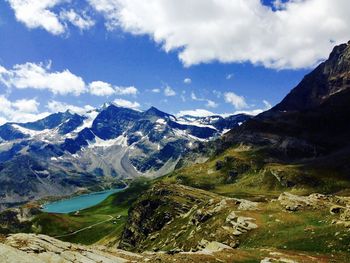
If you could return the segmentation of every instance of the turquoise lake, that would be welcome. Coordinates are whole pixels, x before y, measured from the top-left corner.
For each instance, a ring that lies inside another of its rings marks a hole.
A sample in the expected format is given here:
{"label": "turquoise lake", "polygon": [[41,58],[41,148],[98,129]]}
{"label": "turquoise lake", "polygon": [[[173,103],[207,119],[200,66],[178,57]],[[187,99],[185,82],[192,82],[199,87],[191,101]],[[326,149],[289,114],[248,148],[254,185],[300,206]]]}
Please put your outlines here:
{"label": "turquoise lake", "polygon": [[114,189],[82,195],[63,200],[57,201],[44,205],[42,211],[49,213],[69,213],[88,208],[97,204],[101,202],[107,198],[109,196],[113,194],[121,191],[125,189],[125,188],[121,189]]}

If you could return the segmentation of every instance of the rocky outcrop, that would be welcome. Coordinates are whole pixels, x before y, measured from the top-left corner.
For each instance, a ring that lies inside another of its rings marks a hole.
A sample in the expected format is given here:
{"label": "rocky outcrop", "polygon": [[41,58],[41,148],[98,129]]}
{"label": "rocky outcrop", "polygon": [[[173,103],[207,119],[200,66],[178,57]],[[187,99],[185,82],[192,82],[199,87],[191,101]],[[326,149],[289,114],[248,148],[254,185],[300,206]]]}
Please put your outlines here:
{"label": "rocky outcrop", "polygon": [[[229,246],[219,242],[202,239],[199,243],[200,250],[196,252],[182,252],[179,250],[173,250],[166,253],[156,252],[136,253],[132,253],[118,249],[110,248],[102,246],[85,246],[72,244],[67,242],[63,242],[47,236],[30,234],[17,234],[8,237],[4,240],[0,240],[0,262],[3,263],[63,263],[115,263],[138,262],[178,262],[185,263],[208,262],[236,262],[237,258],[251,261],[252,257],[251,252],[249,253],[240,250],[236,250]],[[257,249],[254,262],[258,262],[263,257],[270,256],[271,252],[263,252]],[[283,254],[283,258],[291,259],[297,257],[305,257],[305,254],[298,256],[294,251],[292,255]],[[308,262],[324,262],[316,259]]]}
{"label": "rocky outcrop", "polygon": [[30,263],[49,263],[53,262],[80,263],[94,262],[117,263],[121,263],[133,261],[144,258],[139,255],[112,249],[108,249],[104,247],[90,247],[82,246],[60,241],[56,239],[43,235],[25,234],[16,234],[10,236],[5,240],[4,244],[0,244],[0,262],[5,263],[19,262]]}
{"label": "rocky outcrop", "polygon": [[130,210],[128,220],[123,233],[119,247],[125,249],[136,251],[152,250],[156,251],[160,250],[167,251],[198,251],[207,247],[201,243],[202,239],[211,242],[218,242],[230,247],[237,247],[239,243],[239,236],[258,227],[254,222],[254,218],[246,217],[245,211],[258,209],[258,203],[245,200],[224,197],[205,191],[177,184],[163,184],[157,184],[139,199]]}
{"label": "rocky outcrop", "polygon": [[256,220],[254,218],[238,216],[236,212],[232,211],[227,217],[225,221],[225,223],[230,226],[223,226],[224,229],[230,232],[232,227],[232,234],[236,236],[238,236],[249,231],[257,228],[258,226],[254,223],[252,223]]}
{"label": "rocky outcrop", "polygon": [[331,221],[332,224],[342,225],[346,227],[350,227],[350,197],[339,196],[331,195],[326,195],[315,193],[308,196],[300,196],[294,195],[290,193],[283,193],[279,196],[278,201],[281,205],[286,211],[293,212],[309,209],[315,210],[316,209],[328,209],[331,215],[332,215],[336,218]]}
{"label": "rocky outcrop", "polygon": [[302,196],[296,195],[286,192],[280,195],[278,199],[279,203],[288,211],[296,211],[308,208],[311,209],[325,208],[329,208],[331,214],[337,214],[343,212],[347,209],[346,207],[350,205],[350,197],[337,196],[331,195],[325,195],[317,193],[312,194],[308,196]]}

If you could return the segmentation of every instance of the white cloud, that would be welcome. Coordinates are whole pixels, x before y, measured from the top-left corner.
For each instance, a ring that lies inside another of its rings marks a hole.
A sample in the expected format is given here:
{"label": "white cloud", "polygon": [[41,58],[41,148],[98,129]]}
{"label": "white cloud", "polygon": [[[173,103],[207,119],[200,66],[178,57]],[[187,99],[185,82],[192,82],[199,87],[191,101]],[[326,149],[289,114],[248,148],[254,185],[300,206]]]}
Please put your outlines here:
{"label": "white cloud", "polygon": [[218,104],[215,102],[211,100],[203,98],[198,98],[194,92],[192,92],[191,95],[191,99],[195,101],[203,101],[207,102],[206,105],[207,108],[214,108],[218,107]]}
{"label": "white cloud", "polygon": [[138,89],[133,86],[128,87],[114,86],[114,87],[109,83],[108,83],[101,81],[94,81],[89,84],[89,90],[92,95],[101,96],[120,95],[135,95],[138,93]]}
{"label": "white cloud", "polygon": [[26,62],[28,63],[13,66],[13,69],[7,69],[1,66],[0,67],[0,82],[9,88],[26,89],[48,90],[54,94],[64,95],[71,94],[78,96],[83,93],[89,92],[93,95],[99,96],[122,95],[135,95],[138,93],[138,89],[133,86],[126,87],[120,86],[112,86],[111,84],[101,81],[94,81],[86,85],[83,78],[72,73],[67,69],[55,72],[51,70],[51,61],[47,64],[39,63],[34,63]]}
{"label": "white cloud", "polygon": [[234,74],[232,73],[226,75],[226,80],[231,80],[234,76]]}
{"label": "white cloud", "polygon": [[210,111],[203,109],[196,109],[194,110],[183,110],[177,113],[176,116],[179,117],[187,115],[199,117],[205,117],[209,116],[218,115]]}
{"label": "white cloud", "polygon": [[65,27],[60,21],[58,16],[53,11],[49,10],[66,0],[7,0],[12,8],[15,12],[16,19],[21,22],[25,24],[29,28],[42,28],[51,33],[57,35],[61,34],[65,32]]}
{"label": "white cloud", "polygon": [[197,98],[196,94],[194,92],[193,91],[191,94],[191,99],[197,101],[201,99]]}
{"label": "white cloud", "polygon": [[95,25],[95,21],[93,19],[86,15],[80,15],[77,13],[72,9],[68,10],[64,10],[60,12],[60,17],[63,21],[67,21],[71,23],[73,25],[77,27],[81,30],[86,30],[90,28]]}
{"label": "white cloud", "polygon": [[[77,27],[81,30],[86,30],[90,28],[95,25],[95,21],[90,17],[83,12],[82,14],[79,14],[72,8],[68,10],[61,7],[61,5],[66,4],[70,4],[71,0],[7,0],[14,11],[16,19],[21,22],[27,27],[31,29],[37,28],[41,28],[47,31],[52,34],[57,35],[64,34],[67,30],[67,22]],[[60,12],[57,10],[60,9]]]}
{"label": "white cloud", "polygon": [[133,86],[125,87],[119,86],[115,86],[115,94],[118,95],[136,95],[138,92],[137,88],[136,88]]}
{"label": "white cloud", "polygon": [[19,99],[21,100],[16,100],[13,104],[13,105],[17,110],[21,112],[34,113],[38,112],[38,106],[41,104],[35,100],[37,99]]}
{"label": "white cloud", "polygon": [[89,0],[90,5],[98,12],[104,15],[108,30],[119,28],[136,35],[150,35],[166,52],[173,51],[178,52],[180,60],[187,66],[215,61],[226,63],[234,62],[238,63],[248,61],[254,64],[262,64],[266,67],[279,69],[311,67],[322,59],[326,58],[335,43],[347,42],[349,36],[348,29],[350,25],[350,17],[347,12],[350,8],[350,0],[290,0],[281,5],[282,1],[275,1],[276,10],[262,4],[262,1],[256,0],[235,1],[229,0],[176,0]]}
{"label": "white cloud", "polygon": [[38,113],[38,109],[39,103],[34,99],[22,99],[14,101],[15,102],[11,101],[3,95],[0,95],[0,125],[9,122],[28,122],[37,120],[45,117],[50,114],[47,112]]}
{"label": "white cloud", "polygon": [[85,105],[81,107],[65,103],[66,102],[54,101],[56,100],[52,100],[47,103],[46,108],[50,110],[49,111],[53,113],[60,112],[64,112],[68,110],[70,110],[70,111],[78,114],[82,114],[95,108],[89,105]]}
{"label": "white cloud", "polygon": [[206,107],[210,108],[214,108],[218,107],[218,104],[215,102],[211,100],[207,100],[207,102]]}
{"label": "white cloud", "polygon": [[101,81],[94,81],[89,84],[90,93],[93,95],[100,96],[109,96],[115,93],[115,91],[111,84]]}
{"label": "white cloud", "polygon": [[245,114],[252,115],[254,116],[259,114],[272,108],[272,106],[267,100],[263,100],[264,108],[259,109],[245,110],[241,111],[237,111],[233,114]]}
{"label": "white cloud", "polygon": [[193,81],[189,78],[185,78],[184,81],[185,84],[191,84],[192,82]]}
{"label": "white cloud", "polygon": [[127,100],[121,99],[117,99],[113,101],[114,104],[120,107],[130,108],[132,109],[136,109],[140,108],[141,105],[137,102],[132,102]]}
{"label": "white cloud", "polygon": [[60,72],[51,72],[51,63],[45,65],[41,63],[38,64],[26,62],[28,63],[13,66],[13,69],[6,70],[5,68],[0,68],[0,81],[9,88],[26,89],[30,88],[34,89],[43,90],[48,90],[55,94],[65,95],[68,94],[80,95],[82,93],[86,91],[85,84],[82,78],[73,74],[67,69]]}
{"label": "white cloud", "polygon": [[265,109],[269,109],[273,107],[272,106],[271,103],[266,100],[263,100],[263,104],[265,105]]}
{"label": "white cloud", "polygon": [[227,92],[224,94],[225,102],[232,104],[237,110],[242,109],[248,107],[247,103],[246,102],[244,97],[238,95],[233,92]]}
{"label": "white cloud", "polygon": [[164,95],[168,97],[173,96],[177,95],[176,94],[176,93],[170,86],[166,86],[164,90]]}
{"label": "white cloud", "polygon": [[162,91],[158,88],[154,88],[156,89],[152,89],[151,92],[155,93],[159,93]]}

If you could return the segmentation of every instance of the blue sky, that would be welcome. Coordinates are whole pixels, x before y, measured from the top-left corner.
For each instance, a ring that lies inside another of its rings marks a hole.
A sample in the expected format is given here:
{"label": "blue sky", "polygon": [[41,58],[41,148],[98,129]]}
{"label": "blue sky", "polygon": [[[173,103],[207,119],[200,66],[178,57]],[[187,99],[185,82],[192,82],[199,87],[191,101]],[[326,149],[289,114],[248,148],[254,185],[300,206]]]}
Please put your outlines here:
{"label": "blue sky", "polygon": [[[315,65],[327,57],[333,45],[346,41],[349,37],[347,31],[341,28],[341,23],[348,25],[348,18],[340,12],[348,3],[342,0],[330,1],[310,0],[308,5],[300,1],[264,1],[248,0],[239,6],[232,4],[234,0],[221,0],[216,4],[210,0],[189,2],[152,0],[147,4],[139,0],[89,0],[85,1],[33,0],[31,5],[27,6],[28,1],[20,0],[0,1],[0,122],[11,121],[27,121],[44,116],[52,112],[69,108],[78,111],[98,106],[111,100],[120,105],[137,108],[142,110],[154,106],[167,112],[177,114],[182,111],[189,111],[221,113],[232,113],[240,111],[258,112],[278,103]],[[321,1],[325,10],[330,10],[326,3],[339,3],[339,8],[329,11],[330,22],[316,32],[311,28],[320,24],[320,14],[312,12],[312,2],[322,10]],[[298,25],[295,8],[300,13],[310,14],[307,23]],[[298,32],[306,30],[286,40],[285,31]],[[275,29],[276,21],[286,29]],[[188,15],[184,15],[182,10],[188,10]],[[234,16],[242,12],[242,17]]]}

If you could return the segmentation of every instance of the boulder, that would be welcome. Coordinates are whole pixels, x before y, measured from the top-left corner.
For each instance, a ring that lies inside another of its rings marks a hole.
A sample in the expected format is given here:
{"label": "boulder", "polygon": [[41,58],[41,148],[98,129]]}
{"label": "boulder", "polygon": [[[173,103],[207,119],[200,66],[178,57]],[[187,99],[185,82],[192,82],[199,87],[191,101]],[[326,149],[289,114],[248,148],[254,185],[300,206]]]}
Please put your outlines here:
{"label": "boulder", "polygon": [[341,206],[335,205],[334,205],[330,207],[330,213],[334,215],[335,214],[339,214],[343,212],[345,212],[343,211],[347,208]]}

